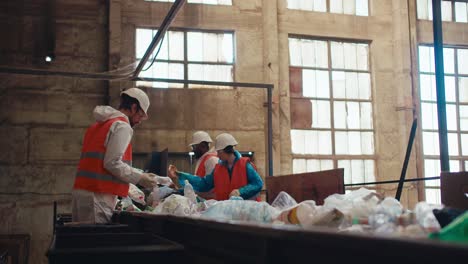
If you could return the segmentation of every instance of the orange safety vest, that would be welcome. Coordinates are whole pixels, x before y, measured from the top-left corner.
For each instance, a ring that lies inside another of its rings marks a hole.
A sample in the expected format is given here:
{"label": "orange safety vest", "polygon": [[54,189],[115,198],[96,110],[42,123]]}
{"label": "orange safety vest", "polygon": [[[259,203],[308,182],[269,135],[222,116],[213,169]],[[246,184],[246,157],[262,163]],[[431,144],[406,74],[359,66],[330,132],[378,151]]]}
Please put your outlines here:
{"label": "orange safety vest", "polygon": [[[116,195],[124,197],[128,195],[129,184],[117,178],[104,168],[104,156],[106,151],[105,142],[107,135],[112,124],[117,121],[122,121],[128,123],[127,119],[123,117],[117,117],[101,122],[97,122],[87,129],[84,139],[81,156],[73,189],[80,189],[98,193],[103,193]],[[130,165],[132,162],[132,147],[130,143],[122,156],[122,161]]]}
{"label": "orange safety vest", "polygon": [[[240,157],[235,163],[233,167],[232,172],[231,178],[229,177],[229,173],[227,167],[221,164],[216,164],[213,174],[214,178],[214,191],[216,195],[216,200],[229,200],[229,195],[234,189],[238,189],[248,184],[247,175],[247,163],[250,163],[250,159],[245,157]],[[260,197],[254,198],[258,201],[260,201]]]}
{"label": "orange safety vest", "polygon": [[213,157],[217,157],[217,154],[213,153],[207,153],[200,162],[200,163],[195,174],[196,175],[203,178],[204,177],[206,176],[206,172],[205,163],[209,158]]}

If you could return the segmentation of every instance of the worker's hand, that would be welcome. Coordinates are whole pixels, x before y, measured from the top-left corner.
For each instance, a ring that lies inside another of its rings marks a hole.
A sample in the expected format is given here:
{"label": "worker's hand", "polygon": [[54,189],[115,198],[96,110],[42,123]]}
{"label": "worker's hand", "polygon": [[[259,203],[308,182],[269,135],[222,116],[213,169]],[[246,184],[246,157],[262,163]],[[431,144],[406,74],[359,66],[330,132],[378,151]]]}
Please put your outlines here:
{"label": "worker's hand", "polygon": [[240,191],[238,189],[234,189],[233,192],[232,190],[229,196],[229,197],[236,196],[240,196]]}
{"label": "worker's hand", "polygon": [[156,175],[152,173],[143,173],[141,178],[138,184],[148,189],[150,189],[154,188],[157,184]]}
{"label": "worker's hand", "polygon": [[168,175],[175,183],[178,179],[178,175],[177,173],[178,171],[176,166],[171,164],[172,165],[169,165],[168,171]]}

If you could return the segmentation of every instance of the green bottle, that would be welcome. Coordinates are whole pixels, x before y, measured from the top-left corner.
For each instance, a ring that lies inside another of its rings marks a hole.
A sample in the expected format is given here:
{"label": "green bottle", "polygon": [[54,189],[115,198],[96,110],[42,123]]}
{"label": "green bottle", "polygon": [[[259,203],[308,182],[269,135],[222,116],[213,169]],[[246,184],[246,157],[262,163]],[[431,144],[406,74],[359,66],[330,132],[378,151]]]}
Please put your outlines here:
{"label": "green bottle", "polygon": [[429,238],[444,241],[454,242],[468,244],[468,211],[453,220],[453,221],[438,232],[433,233],[429,234]]}

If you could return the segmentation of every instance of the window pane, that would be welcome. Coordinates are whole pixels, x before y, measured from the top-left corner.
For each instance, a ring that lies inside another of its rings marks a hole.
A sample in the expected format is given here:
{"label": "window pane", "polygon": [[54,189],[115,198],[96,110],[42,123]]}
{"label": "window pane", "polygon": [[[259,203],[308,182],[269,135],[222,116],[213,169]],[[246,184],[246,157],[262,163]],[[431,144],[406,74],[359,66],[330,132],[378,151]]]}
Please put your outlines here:
{"label": "window pane", "polygon": [[463,156],[467,156],[468,154],[468,134],[461,134],[461,140],[462,154]]}
{"label": "window pane", "polygon": [[203,36],[201,32],[188,32],[187,35],[187,46],[188,60],[191,61],[202,61],[203,55]]}
{"label": "window pane", "polygon": [[344,184],[349,184],[356,183],[358,182],[353,182],[352,179],[351,174],[352,176],[351,169],[351,164],[350,160],[338,160],[338,168],[343,168],[344,170]]}
{"label": "window pane", "polygon": [[343,12],[343,0],[330,0],[330,12],[333,13],[337,13],[342,14]]}
{"label": "window pane", "polygon": [[441,2],[442,16],[442,21],[452,21],[452,6],[450,1],[443,1]]}
{"label": "window pane", "polygon": [[233,34],[229,33],[224,33],[226,34],[218,34],[218,46],[221,48],[218,48],[218,62],[233,63],[234,61],[234,55],[233,38]]}
{"label": "window pane", "polygon": [[459,101],[462,103],[467,103],[468,101],[468,78],[466,77],[459,77]]}
{"label": "window pane", "polygon": [[376,181],[375,172],[375,161],[373,160],[366,160],[364,161],[365,171],[365,181],[368,182],[374,182]]}
{"label": "window pane", "polygon": [[[154,50],[153,54],[154,56],[157,52],[157,59],[168,60],[169,58],[169,56],[168,33],[166,33],[162,41],[158,47]],[[157,32],[157,30],[155,30],[154,33],[155,35]]]}
{"label": "window pane", "polygon": [[450,171],[453,172],[457,172],[461,171],[460,168],[460,162],[457,160],[451,160],[449,161]]}
{"label": "window pane", "polygon": [[[432,159],[425,159],[424,162],[424,177],[435,177],[440,176],[441,169],[440,168],[440,160]],[[440,181],[438,180],[430,180],[426,181],[425,182],[426,186],[440,186]]]}
{"label": "window pane", "polygon": [[203,61],[210,62],[217,62],[218,58],[218,38],[217,34],[211,33],[203,33]]}
{"label": "window pane", "polygon": [[452,104],[446,104],[446,113],[447,129],[450,130],[457,130],[457,114],[456,105]]}
{"label": "window pane", "polygon": [[300,40],[293,38],[289,38],[289,51],[290,65],[295,66],[302,66],[302,57]]}
{"label": "window pane", "polygon": [[313,11],[313,0],[305,1],[304,0],[300,0],[299,3],[299,9],[302,10]]}
{"label": "window pane", "polygon": [[428,15],[428,1],[426,0],[417,0],[417,18],[420,19],[427,20],[428,18],[427,13]]}
{"label": "window pane", "polygon": [[[345,69],[357,69],[357,63],[356,44],[348,43],[344,43],[344,54],[346,54],[345,59],[344,57],[345,65]],[[346,1],[349,2],[353,2],[351,1]]]}
{"label": "window pane", "polygon": [[467,11],[467,3],[459,2],[455,2],[455,21],[458,22],[468,22]]}
{"label": "window pane", "polygon": [[337,101],[335,101],[334,104],[334,124],[335,128],[340,129],[346,129],[347,127],[347,113],[346,106],[345,102]]}
{"label": "window pane", "polygon": [[152,30],[150,29],[143,29],[137,28],[136,31],[136,57],[137,59],[141,59],[144,55],[145,52],[152,40]]}
{"label": "window pane", "polygon": [[353,182],[360,183],[361,183],[365,182],[364,171],[365,171],[364,166],[364,162],[361,160],[351,160],[351,175]]}
{"label": "window pane", "polygon": [[422,128],[425,129],[438,129],[438,122],[437,107],[436,103],[421,103],[422,124]]}
{"label": "window pane", "polygon": [[296,130],[292,129],[291,132],[292,154],[304,154],[305,152],[305,139],[304,130]]}
{"label": "window pane", "polygon": [[299,9],[299,0],[287,0],[287,8],[290,9]]}
{"label": "window pane", "polygon": [[312,108],[312,127],[315,128],[329,128],[331,127],[330,114],[330,103],[329,101],[317,100],[311,100]]}
{"label": "window pane", "polygon": [[304,159],[293,159],[293,172],[294,174],[298,173],[302,173],[306,172],[306,160]]}
{"label": "window pane", "polygon": [[347,116],[347,120],[348,128],[351,129],[359,129],[360,127],[360,112],[359,103],[357,102],[349,102],[345,105],[347,105],[347,111],[348,115]]}
{"label": "window pane", "polygon": [[301,41],[302,61],[302,66],[309,67],[314,67],[315,65],[315,48],[314,41],[308,40],[303,40]]}
{"label": "window pane", "polygon": [[331,42],[331,52],[332,64],[332,68],[344,69],[344,50],[343,43],[339,42]]}
{"label": "window pane", "polygon": [[356,0],[356,15],[361,16],[368,16],[368,0]]}
{"label": "window pane", "polygon": [[456,101],[456,92],[455,81],[455,77],[451,76],[445,76],[445,90],[446,102],[451,102],[455,103]]}
{"label": "window pane", "polygon": [[425,191],[426,201],[427,203],[432,204],[441,204],[441,200],[440,189],[426,189]]}
{"label": "window pane", "polygon": [[[345,77],[345,72],[339,71],[334,71],[333,70],[332,75],[333,97],[337,98],[342,98],[342,99],[346,98]],[[468,98],[468,85],[467,87],[467,100]],[[468,84],[468,79],[466,83]]]}
{"label": "window pane", "polygon": [[316,61],[315,63],[316,67],[327,68],[328,68],[328,51],[327,42],[325,41],[315,41],[315,47]]}
{"label": "window pane", "polygon": [[448,136],[448,147],[449,155],[452,156],[456,156],[459,154],[458,147],[459,146],[458,142],[458,138],[456,133],[448,133],[447,138]]}
{"label": "window pane", "polygon": [[430,48],[425,46],[419,46],[418,50],[419,60],[419,71],[422,72],[430,72],[430,65],[429,67],[430,61]]}
{"label": "window pane", "polygon": [[335,141],[336,154],[340,155],[341,154],[349,154],[348,145],[349,145],[347,132],[336,132],[335,135]]}
{"label": "window pane", "polygon": [[232,74],[233,66],[229,65],[215,65],[193,64],[188,64],[188,71],[189,79],[192,80],[218,81],[228,82],[232,82],[233,78],[232,79]]}
{"label": "window pane", "polygon": [[346,14],[355,14],[355,1],[345,0],[343,2],[343,13]]}
{"label": "window pane", "polygon": [[328,71],[323,71],[303,69],[303,97],[329,98],[329,82]]}
{"label": "window pane", "polygon": [[358,73],[359,99],[370,100],[371,98],[371,91],[370,74],[368,73]]}
{"label": "window pane", "polygon": [[360,111],[361,117],[360,115],[361,129],[373,129],[373,117],[372,104],[363,102],[364,103],[360,103],[360,107],[361,107]]}
{"label": "window pane", "polygon": [[[326,155],[328,155],[332,154],[332,147],[331,136],[331,132],[327,131],[318,131],[318,139],[317,143],[318,147],[318,152],[317,154]],[[310,154],[316,154],[315,152]]]}
{"label": "window pane", "polygon": [[320,12],[324,12],[328,11],[326,9],[326,0],[314,0],[314,11]]}
{"label": "window pane", "polygon": [[420,74],[420,94],[421,100],[435,101],[437,100],[436,91],[435,76],[433,75]]}
{"label": "window pane", "polygon": [[374,139],[373,132],[362,132],[361,134],[362,150],[362,154],[367,155],[373,155],[374,153]]}
{"label": "window pane", "polygon": [[345,75],[346,96],[347,99],[359,99],[359,95],[358,80],[357,78],[358,74],[354,72],[346,72]]}
{"label": "window pane", "polygon": [[458,63],[458,73],[461,74],[468,74],[468,49],[458,49],[458,59],[457,57]]}
{"label": "window pane", "polygon": [[455,56],[455,52],[453,48],[445,48],[443,49],[444,63],[444,72],[447,73],[451,73],[451,74],[455,73],[455,59],[454,61]]}
{"label": "window pane", "polygon": [[460,105],[459,107],[460,113],[460,130],[464,131],[468,131],[468,106],[464,105]]}
{"label": "window pane", "polygon": [[434,132],[423,132],[423,151],[424,155],[439,155],[439,142],[438,133]]}
{"label": "window pane", "polygon": [[183,32],[173,31],[169,31],[169,59],[172,60],[184,60],[184,34]]}
{"label": "window pane", "polygon": [[[356,45],[357,51],[357,69],[360,70],[367,70],[369,69],[368,64],[368,44],[358,44]],[[365,0],[366,2],[368,1],[366,0]]]}
{"label": "window pane", "polygon": [[302,130],[291,130],[292,150],[294,154],[320,154],[327,155],[331,154],[331,141],[330,132],[324,131]]}

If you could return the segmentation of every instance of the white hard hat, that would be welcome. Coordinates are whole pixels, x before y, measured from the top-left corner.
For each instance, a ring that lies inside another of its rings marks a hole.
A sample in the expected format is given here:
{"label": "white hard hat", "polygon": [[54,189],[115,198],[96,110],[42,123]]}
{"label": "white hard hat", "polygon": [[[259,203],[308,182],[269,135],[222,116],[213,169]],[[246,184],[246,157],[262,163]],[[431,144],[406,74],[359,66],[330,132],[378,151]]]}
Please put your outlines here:
{"label": "white hard hat", "polygon": [[223,134],[219,134],[216,138],[215,146],[215,150],[222,150],[228,146],[234,146],[238,144],[238,143],[232,135],[227,133],[221,133]]}
{"label": "white hard hat", "polygon": [[146,93],[142,90],[138,88],[129,88],[129,89],[122,91],[121,94],[126,94],[131,97],[136,99],[139,103],[147,118],[147,113],[150,103],[149,99]]}
{"label": "white hard hat", "polygon": [[202,142],[207,142],[209,143],[213,142],[211,138],[207,132],[203,131],[198,131],[194,133],[192,137],[192,143],[190,143],[190,146],[194,145],[199,144]]}

